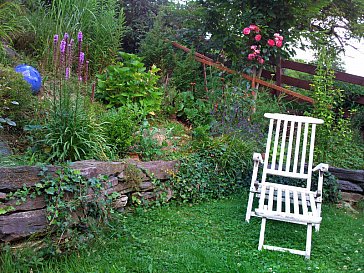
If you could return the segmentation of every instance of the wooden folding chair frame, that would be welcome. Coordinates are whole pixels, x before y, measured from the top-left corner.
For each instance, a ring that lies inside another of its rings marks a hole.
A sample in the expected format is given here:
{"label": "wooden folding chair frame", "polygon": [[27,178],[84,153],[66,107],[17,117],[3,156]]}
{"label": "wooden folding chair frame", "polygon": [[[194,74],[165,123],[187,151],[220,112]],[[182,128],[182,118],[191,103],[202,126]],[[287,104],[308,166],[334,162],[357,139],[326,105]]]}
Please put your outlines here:
{"label": "wooden folding chair frame", "polygon": [[[251,215],[262,218],[258,250],[264,249],[288,252],[304,256],[310,258],[311,251],[312,229],[313,224],[318,232],[321,221],[321,210],[323,179],[323,173],[328,171],[328,165],[321,163],[312,170],[316,124],[323,124],[323,120],[309,117],[298,116],[282,114],[276,114],[266,113],[264,116],[270,120],[265,156],[264,161],[261,154],[255,153],[253,154],[254,165],[246,214],[246,221],[249,222]],[[266,222],[267,219],[275,220],[299,224],[307,225],[306,248],[304,251],[294,249],[265,245],[264,241]],[[267,175],[280,176],[307,180],[306,188],[267,182]],[[319,171],[318,186],[316,190],[311,190],[311,177],[313,171]],[[263,164],[263,169],[261,182],[257,181],[259,164]],[[254,198],[258,198],[258,207],[253,209]],[[308,164],[306,159],[307,155],[308,150]]]}

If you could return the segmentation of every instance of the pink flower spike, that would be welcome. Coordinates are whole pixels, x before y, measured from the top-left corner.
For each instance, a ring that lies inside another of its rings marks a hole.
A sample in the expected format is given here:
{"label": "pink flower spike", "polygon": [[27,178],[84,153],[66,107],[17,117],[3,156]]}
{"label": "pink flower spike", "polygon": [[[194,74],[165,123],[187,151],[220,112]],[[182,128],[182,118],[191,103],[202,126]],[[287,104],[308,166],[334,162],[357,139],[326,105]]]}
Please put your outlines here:
{"label": "pink flower spike", "polygon": [[283,41],[283,36],[278,36],[278,39],[281,41]]}
{"label": "pink flower spike", "polygon": [[69,38],[69,34],[67,32],[66,34],[65,32],[64,37],[63,39],[67,42]]}
{"label": "pink flower spike", "polygon": [[57,43],[59,39],[59,35],[55,34],[54,37],[53,42],[54,40],[54,44],[56,44]]}
{"label": "pink flower spike", "polygon": [[250,29],[254,31],[255,29],[256,31],[257,26],[252,24],[252,25],[249,26]]}
{"label": "pink flower spike", "polygon": [[258,33],[255,37],[255,41],[259,42],[260,41],[262,36],[259,34]]}
{"label": "pink flower spike", "polygon": [[258,58],[258,62],[261,64],[264,64],[264,59],[262,58]]}
{"label": "pink flower spike", "polygon": [[281,35],[278,33],[274,33],[274,37],[279,37]]}
{"label": "pink flower spike", "polygon": [[252,45],[251,48],[252,50],[256,50],[257,48],[257,46],[256,45]]}
{"label": "pink flower spike", "polygon": [[254,53],[256,54],[260,54],[260,50],[255,50]]}
{"label": "pink flower spike", "polygon": [[276,41],[276,45],[278,48],[282,47],[283,44],[281,40],[277,40],[279,41]]}
{"label": "pink flower spike", "polygon": [[78,33],[78,41],[81,42],[83,41],[83,34],[80,30]]}
{"label": "pink flower spike", "polygon": [[66,41],[64,40],[62,40],[60,44],[60,51],[61,53],[65,53],[66,45]]}
{"label": "pink flower spike", "polygon": [[65,79],[68,80],[70,76],[70,69],[68,66],[65,71]]}
{"label": "pink flower spike", "polygon": [[79,59],[79,63],[82,64],[84,63],[84,56],[85,56],[84,52],[80,52]]}
{"label": "pink flower spike", "polygon": [[273,47],[275,45],[275,41],[271,39],[270,38],[267,42],[267,44],[271,47]]}
{"label": "pink flower spike", "polygon": [[250,28],[244,28],[243,31],[244,36],[245,35],[249,35],[250,33]]}
{"label": "pink flower spike", "polygon": [[248,60],[253,60],[255,57],[255,55],[253,54],[249,54],[248,56]]}

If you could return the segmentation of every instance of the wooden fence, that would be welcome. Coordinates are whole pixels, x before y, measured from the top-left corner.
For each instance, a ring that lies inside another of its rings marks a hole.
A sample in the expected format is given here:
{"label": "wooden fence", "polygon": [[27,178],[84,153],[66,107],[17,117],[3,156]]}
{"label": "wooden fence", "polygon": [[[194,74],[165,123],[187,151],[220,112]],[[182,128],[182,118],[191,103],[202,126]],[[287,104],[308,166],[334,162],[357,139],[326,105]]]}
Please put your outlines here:
{"label": "wooden fence", "polygon": [[[214,62],[214,60],[202,54],[195,52],[195,60],[203,64],[215,67],[230,74],[238,74],[250,81],[255,82],[272,89],[276,93],[282,92],[291,97],[303,102],[314,103],[313,99],[283,87],[282,84],[297,87],[308,90],[312,89],[309,81],[291,77],[284,75],[284,68],[307,73],[313,75],[315,74],[316,66],[285,60],[280,60],[278,64],[274,67],[276,68],[274,72],[263,70],[261,77],[270,80],[274,80],[275,84],[263,80],[259,78],[254,78],[249,75],[235,71],[226,67],[220,63]],[[364,86],[364,77],[362,77],[346,73],[335,71],[335,80],[341,81],[353,84]],[[177,48],[181,49],[186,52],[190,52],[190,49],[175,42],[172,42],[172,45]],[[360,96],[354,99],[355,102],[364,105],[364,96]]]}

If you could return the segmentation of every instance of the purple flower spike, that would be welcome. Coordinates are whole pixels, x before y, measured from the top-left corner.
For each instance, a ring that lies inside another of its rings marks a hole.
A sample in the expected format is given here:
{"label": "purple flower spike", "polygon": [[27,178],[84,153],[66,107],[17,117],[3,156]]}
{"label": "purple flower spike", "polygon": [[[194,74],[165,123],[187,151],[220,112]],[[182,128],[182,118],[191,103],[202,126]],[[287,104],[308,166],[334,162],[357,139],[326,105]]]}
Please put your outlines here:
{"label": "purple flower spike", "polygon": [[83,41],[83,34],[80,30],[78,33],[78,41],[81,42]]}
{"label": "purple flower spike", "polygon": [[54,35],[54,41],[53,39],[54,43],[55,45],[57,43],[59,39],[59,35],[57,34]]}
{"label": "purple flower spike", "polygon": [[80,52],[79,59],[79,63],[82,64],[84,63],[84,52]]}
{"label": "purple flower spike", "polygon": [[60,44],[60,51],[62,54],[65,53],[66,45],[66,41],[64,40],[62,40]]}
{"label": "purple flower spike", "polygon": [[68,40],[69,36],[69,35],[70,34],[66,33],[65,32],[63,40],[64,39],[66,42]]}
{"label": "purple flower spike", "polygon": [[70,69],[68,66],[65,71],[65,78],[67,81],[70,77]]}

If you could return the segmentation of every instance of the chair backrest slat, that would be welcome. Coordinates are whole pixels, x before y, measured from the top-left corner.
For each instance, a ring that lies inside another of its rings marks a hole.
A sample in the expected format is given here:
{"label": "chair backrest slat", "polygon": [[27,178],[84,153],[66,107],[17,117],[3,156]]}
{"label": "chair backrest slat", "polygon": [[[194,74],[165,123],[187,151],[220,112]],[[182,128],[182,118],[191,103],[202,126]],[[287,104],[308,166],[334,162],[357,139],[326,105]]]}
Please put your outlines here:
{"label": "chair backrest slat", "polygon": [[296,137],[295,154],[294,159],[293,172],[296,173],[297,171],[298,160],[300,147],[301,133],[302,122],[298,122],[298,125]]}
{"label": "chair backrest slat", "polygon": [[309,124],[305,122],[304,135],[302,150],[301,161],[300,173],[302,174],[304,173],[306,158],[307,141],[308,137],[308,130]]}
{"label": "chair backrest slat", "polygon": [[266,179],[266,171],[268,167],[269,155],[271,143],[273,127],[274,120],[272,119],[270,119],[270,123],[269,128],[267,141],[266,148],[264,164],[262,178],[262,182],[264,183]]}
{"label": "chair backrest slat", "polygon": [[322,120],[314,118],[299,116],[280,114],[270,114],[268,113],[264,115],[270,119],[269,127],[263,171],[262,180],[263,184],[266,180],[268,174],[303,179],[307,180],[306,188],[310,189],[311,185],[311,181],[313,158],[316,124],[323,124]]}
{"label": "chair backrest slat", "polygon": [[294,135],[294,129],[295,123],[296,122],[292,121],[290,123],[290,133],[288,147],[287,156],[286,167],[286,171],[289,171],[291,166],[291,159],[292,147]]}
{"label": "chair backrest slat", "polygon": [[311,187],[311,181],[312,167],[313,163],[314,147],[315,138],[316,124],[312,124],[311,133],[311,137],[310,142],[311,140],[310,147],[309,155],[308,170],[308,174],[309,176],[307,180],[307,188],[310,189]]}
{"label": "chair backrest slat", "polygon": [[282,137],[282,141],[280,150],[280,154],[278,170],[281,171],[282,171],[283,162],[285,153],[285,146],[286,141],[287,127],[288,121],[286,120],[284,120],[283,130]]}
{"label": "chair backrest slat", "polygon": [[271,169],[275,170],[276,160],[277,153],[279,138],[280,134],[281,120],[278,119],[277,121],[275,133],[274,145],[272,158]]}

